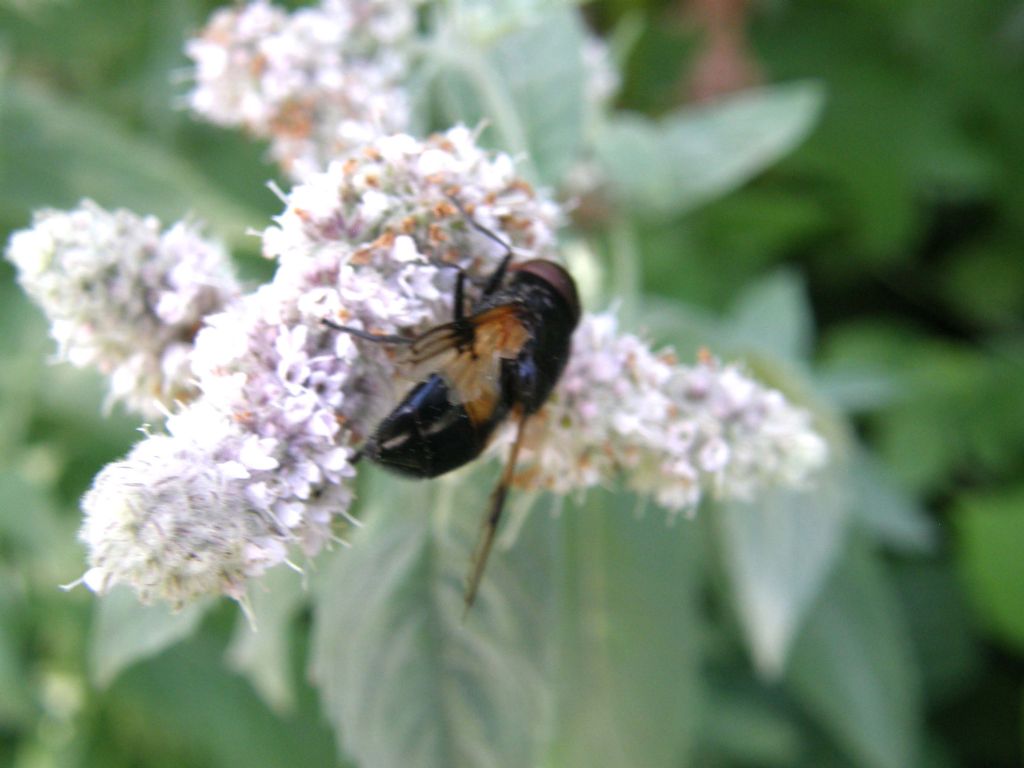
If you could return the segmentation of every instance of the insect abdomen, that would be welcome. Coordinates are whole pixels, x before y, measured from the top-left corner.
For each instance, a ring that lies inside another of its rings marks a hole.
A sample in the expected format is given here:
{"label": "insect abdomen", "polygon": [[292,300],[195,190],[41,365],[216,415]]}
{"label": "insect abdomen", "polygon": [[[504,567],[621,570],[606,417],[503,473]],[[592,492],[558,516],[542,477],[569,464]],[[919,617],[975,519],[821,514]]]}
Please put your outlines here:
{"label": "insect abdomen", "polygon": [[484,423],[474,424],[464,405],[450,403],[448,383],[439,375],[434,373],[426,380],[416,385],[389,416],[383,420],[362,451],[368,458],[397,473],[418,478],[432,478],[457,468],[478,456],[485,446],[495,426],[505,414],[497,411]]}

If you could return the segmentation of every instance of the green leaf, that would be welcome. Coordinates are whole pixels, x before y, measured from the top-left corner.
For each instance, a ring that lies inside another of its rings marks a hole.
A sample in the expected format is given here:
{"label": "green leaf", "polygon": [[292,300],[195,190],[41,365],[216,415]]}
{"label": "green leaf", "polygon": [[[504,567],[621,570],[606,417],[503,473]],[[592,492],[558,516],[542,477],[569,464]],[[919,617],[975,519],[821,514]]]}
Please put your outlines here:
{"label": "green leaf", "polygon": [[174,613],[166,604],[142,605],[130,589],[118,586],[104,596],[98,597],[92,632],[89,657],[91,676],[100,688],[109,685],[124,669],[141,660],[154,655],[194,633],[211,602],[195,602]]}
{"label": "green leaf", "polygon": [[943,294],[947,302],[970,320],[979,324],[1013,329],[1024,312],[1024,261],[1019,258],[1015,238],[1011,235],[1006,241],[995,240],[976,243],[972,240],[969,245],[957,249],[951,257],[949,267],[942,272]]}
{"label": "green leaf", "polygon": [[[703,752],[725,755],[725,765],[777,766],[784,768],[800,764],[802,748],[802,735],[791,714],[784,711],[765,689],[753,683],[719,676],[712,679],[707,700],[703,707],[700,725],[700,742]],[[697,765],[710,764],[710,760],[697,760]]]}
{"label": "green leaf", "polygon": [[817,369],[814,376],[817,388],[825,398],[847,414],[857,414],[876,410],[890,405],[895,399],[900,389],[893,372],[865,365],[850,364],[830,365],[826,364]]}
{"label": "green leaf", "polygon": [[957,559],[974,605],[987,625],[1005,641],[1020,649],[1024,648],[1024,571],[1021,558],[1024,551],[1024,486],[1019,485],[1009,490],[968,496],[961,501],[955,518],[958,548]]}
{"label": "green leaf", "polygon": [[249,598],[252,620],[242,614],[238,617],[233,637],[226,655],[232,668],[247,677],[267,704],[279,713],[294,710],[295,700],[290,648],[291,626],[297,613],[307,601],[301,576],[285,567],[279,567],[271,570],[249,589]]}
{"label": "green leaf", "polygon": [[0,352],[6,364],[0,368],[0,452],[4,464],[12,463],[16,451],[21,450],[31,424],[33,405],[38,393],[38,384],[45,374],[44,358],[52,351],[52,343],[45,337],[46,327],[38,312],[29,302],[14,280],[0,280]]}
{"label": "green leaf", "polygon": [[499,38],[489,47],[450,37],[442,38],[430,51],[441,66],[438,84],[447,123],[461,122],[474,127],[485,120],[492,126],[498,147],[514,154],[524,156],[527,167],[532,163],[538,181],[548,184],[558,183],[582,149],[584,114],[583,28],[576,9],[561,7],[533,17],[527,25]]}
{"label": "green leaf", "polygon": [[637,115],[623,114],[612,119],[599,131],[595,150],[617,197],[641,215],[666,216],[689,211],[734,189],[790,151],[808,134],[818,117],[824,98],[819,84],[804,82],[749,91],[706,106],[683,108],[656,122]]}
{"label": "green leaf", "polygon": [[670,526],[661,513],[651,510],[642,520],[635,517],[635,502],[627,496],[591,491],[582,509],[565,509],[558,520],[564,531],[566,572],[561,614],[558,724],[555,743],[546,765],[561,766],[668,768],[687,764],[695,743],[700,708],[699,641],[700,610],[699,605],[701,528],[683,521]]}
{"label": "green leaf", "polygon": [[585,109],[584,102],[583,28],[576,9],[563,8],[543,15],[532,25],[503,38],[489,54],[489,59],[508,89],[521,120],[530,156],[537,169],[542,183],[553,184],[561,181],[567,170],[574,164],[581,149]]}
{"label": "green leaf", "polygon": [[930,706],[952,704],[969,690],[982,674],[984,649],[978,636],[979,630],[974,624],[963,585],[958,582],[958,575],[948,561],[932,558],[915,558],[902,561],[894,569],[903,613],[907,620],[922,674],[924,688]]}
{"label": "green leaf", "polygon": [[45,593],[50,593],[56,585],[74,580],[82,571],[82,551],[74,536],[76,524],[75,518],[60,514],[61,509],[54,497],[51,487],[61,469],[61,462],[50,446],[35,446],[31,451],[22,446],[9,458],[18,460],[13,469],[0,468],[0,546],[5,566],[15,572],[20,590],[31,584]]}
{"label": "green leaf", "polygon": [[26,223],[32,209],[44,207],[69,208],[87,196],[105,207],[129,207],[141,214],[156,214],[166,225],[193,212],[202,217],[218,235],[234,245],[248,238],[246,230],[262,221],[261,215],[236,203],[180,158],[141,137],[129,133],[123,126],[101,113],[63,99],[28,80],[8,80],[0,91],[0,207]]}
{"label": "green leaf", "polygon": [[684,362],[688,363],[696,358],[701,348],[709,348],[717,353],[724,343],[727,335],[719,318],[696,307],[646,293],[639,298],[636,326],[644,329],[647,336],[657,346],[668,345],[674,348]]}
{"label": "green leaf", "polygon": [[493,552],[476,604],[463,622],[463,581],[481,515],[485,511],[486,495],[465,472],[428,483],[399,482],[378,472],[365,495],[369,520],[353,539],[351,549],[337,552],[316,594],[312,668],[328,715],[346,752],[360,764],[380,768],[418,766],[442,768],[520,766],[535,764],[549,725],[551,708],[548,670],[553,642],[549,632],[551,596],[547,567],[552,557],[551,519],[544,515],[531,515],[512,550]]}
{"label": "green leaf", "polygon": [[724,504],[715,512],[719,544],[744,633],[759,672],[770,679],[782,674],[793,641],[809,607],[818,596],[834,566],[843,544],[849,503],[846,491],[846,469],[834,458],[833,464],[822,471],[809,488],[800,490],[776,487],[766,489],[752,502],[733,501]]}
{"label": "green leaf", "polygon": [[907,486],[917,489],[952,487],[956,477],[965,473],[973,475],[1011,475],[1024,458],[1024,419],[1006,417],[1024,412],[1024,352],[1012,344],[1002,348],[995,342],[990,342],[991,352],[982,352],[968,346],[919,338],[915,346],[905,347],[895,360],[905,377],[905,396],[878,420],[879,449],[886,463]]}
{"label": "green leaf", "polygon": [[574,5],[574,0],[451,0],[443,4],[446,15],[446,21],[461,35],[472,39],[476,45],[482,45],[495,38],[519,27],[536,21],[538,17],[550,11],[553,5],[570,6]]}
{"label": "green leaf", "polygon": [[[25,475],[24,466],[18,471],[0,467],[0,496],[3,500],[0,510],[0,544],[4,549],[19,554],[27,560],[43,559],[54,546],[53,538],[64,532],[59,524],[53,502],[40,486],[37,478],[35,483]],[[42,456],[43,463],[47,457]]]}
{"label": "green leaf", "polygon": [[0,690],[4,691],[0,699],[0,728],[29,727],[35,713],[30,683],[32,678],[26,664],[25,649],[27,645],[23,625],[23,618],[17,589],[14,585],[15,575],[3,568],[0,573],[4,580],[0,588]]}
{"label": "green leaf", "polygon": [[892,478],[882,465],[865,453],[861,453],[851,467],[851,477],[853,501],[851,512],[865,530],[878,540],[899,551],[910,553],[932,552],[938,541],[938,532],[935,524],[915,498]]}
{"label": "green leaf", "polygon": [[786,360],[795,361],[807,358],[812,350],[814,321],[803,281],[795,272],[780,270],[750,286],[736,301],[732,310],[732,329],[737,342],[767,356],[773,356]]}
{"label": "green leaf", "polygon": [[892,406],[906,392],[908,372],[902,362],[905,348],[916,345],[917,339],[906,340],[907,330],[888,323],[848,321],[824,335],[818,353],[818,364],[815,377],[820,389],[838,406],[849,412],[870,411]]}
{"label": "green leaf", "polygon": [[[285,717],[268,709],[245,681],[224,668],[221,641],[208,632],[199,632],[194,638],[126,672],[102,696],[103,716],[99,719],[102,729],[90,739],[101,748],[113,741],[119,748],[119,761],[99,759],[87,765],[182,766],[258,766],[262,768],[294,768],[298,766],[336,766],[330,734],[313,707],[305,706],[293,716]],[[160,760],[169,751],[172,760]],[[302,697],[303,701],[312,704],[310,697]]]}
{"label": "green leaf", "polygon": [[794,646],[787,676],[789,686],[808,712],[845,752],[852,763],[867,768],[900,768],[915,765],[920,745],[922,724],[919,675],[900,609],[881,564],[862,542],[854,542],[809,616],[804,631]]}

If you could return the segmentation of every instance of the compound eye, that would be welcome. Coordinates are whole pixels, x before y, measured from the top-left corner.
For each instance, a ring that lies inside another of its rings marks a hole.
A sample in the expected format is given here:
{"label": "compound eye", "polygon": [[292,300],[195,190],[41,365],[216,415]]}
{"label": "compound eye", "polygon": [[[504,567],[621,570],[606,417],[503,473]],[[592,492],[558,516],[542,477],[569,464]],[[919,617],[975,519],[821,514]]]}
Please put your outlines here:
{"label": "compound eye", "polygon": [[549,285],[564,299],[572,314],[574,327],[578,321],[581,313],[578,295],[574,279],[562,266],[552,261],[540,259],[525,262],[515,267],[517,271],[528,273],[542,280]]}

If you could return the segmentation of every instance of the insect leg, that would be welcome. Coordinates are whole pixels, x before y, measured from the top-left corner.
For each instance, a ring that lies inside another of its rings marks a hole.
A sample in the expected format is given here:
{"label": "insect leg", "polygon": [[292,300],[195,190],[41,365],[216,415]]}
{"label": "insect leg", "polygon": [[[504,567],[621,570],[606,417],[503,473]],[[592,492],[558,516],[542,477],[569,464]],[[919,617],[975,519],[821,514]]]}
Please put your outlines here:
{"label": "insect leg", "polygon": [[466,273],[461,269],[459,269],[456,279],[454,302],[454,321],[459,324],[464,318],[465,305],[464,302],[464,286],[466,278]]}
{"label": "insect leg", "polygon": [[504,279],[508,266],[513,256],[513,251],[511,245],[500,238],[497,234],[475,221],[462,205],[454,196],[449,194],[448,198],[459,211],[471,227],[502,247],[505,252],[499,265],[494,272],[487,280],[483,289],[482,295],[487,296],[494,292],[501,284]]}
{"label": "insect leg", "polygon": [[482,295],[487,296],[493,293],[499,288],[505,277],[508,267],[513,255],[511,248],[509,248],[496,270],[489,278],[483,290]]}
{"label": "insect leg", "polygon": [[[395,335],[373,334],[357,329],[341,325],[327,318],[323,318],[322,323],[331,328],[357,337],[358,338],[377,343],[407,344],[411,344],[413,340],[408,338]],[[350,459],[350,463],[354,465],[363,458],[368,442],[372,442],[372,437],[371,440],[366,442],[361,446],[357,448]]]}
{"label": "insect leg", "polygon": [[348,334],[364,340],[379,343],[385,343],[407,345],[413,343],[416,339],[392,334],[374,334],[363,330],[341,325],[327,318],[323,318],[322,323],[331,328]]}
{"label": "insect leg", "polygon": [[491,275],[485,278],[472,278],[460,265],[445,262],[435,258],[430,258],[429,263],[439,269],[445,268],[457,270],[457,279],[465,283],[467,282],[476,287],[481,287],[481,296],[486,296],[492,293],[499,287],[505,276],[509,264],[513,256],[513,252],[509,249],[496,269]]}
{"label": "insect leg", "polygon": [[520,448],[523,440],[528,414],[523,413],[518,422],[517,433],[501,476],[491,495],[488,512],[483,521],[479,538],[471,563],[470,571],[467,576],[464,597],[464,610],[463,619],[467,615],[476,597],[502,514],[509,487],[514,474]]}

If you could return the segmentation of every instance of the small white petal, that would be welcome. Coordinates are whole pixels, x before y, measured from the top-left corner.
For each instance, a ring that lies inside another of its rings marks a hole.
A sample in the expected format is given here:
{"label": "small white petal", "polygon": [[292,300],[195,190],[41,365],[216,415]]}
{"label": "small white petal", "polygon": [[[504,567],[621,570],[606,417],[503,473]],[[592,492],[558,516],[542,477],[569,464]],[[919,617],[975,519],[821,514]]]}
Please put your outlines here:
{"label": "small white petal", "polygon": [[261,439],[253,435],[243,443],[239,455],[239,461],[250,470],[265,471],[276,469],[279,465],[278,460],[271,455],[276,445],[276,441],[269,439]]}
{"label": "small white petal", "polygon": [[101,594],[106,591],[107,575],[105,569],[94,567],[87,570],[82,577],[82,582],[88,589],[97,594]]}
{"label": "small white petal", "polygon": [[395,238],[394,244],[392,248],[392,258],[401,263],[405,263],[418,260],[422,260],[422,256],[418,251],[414,240],[410,236],[402,235]]}
{"label": "small white petal", "polygon": [[251,477],[249,470],[240,462],[235,460],[222,462],[218,466],[225,477],[232,479],[247,479]]}

